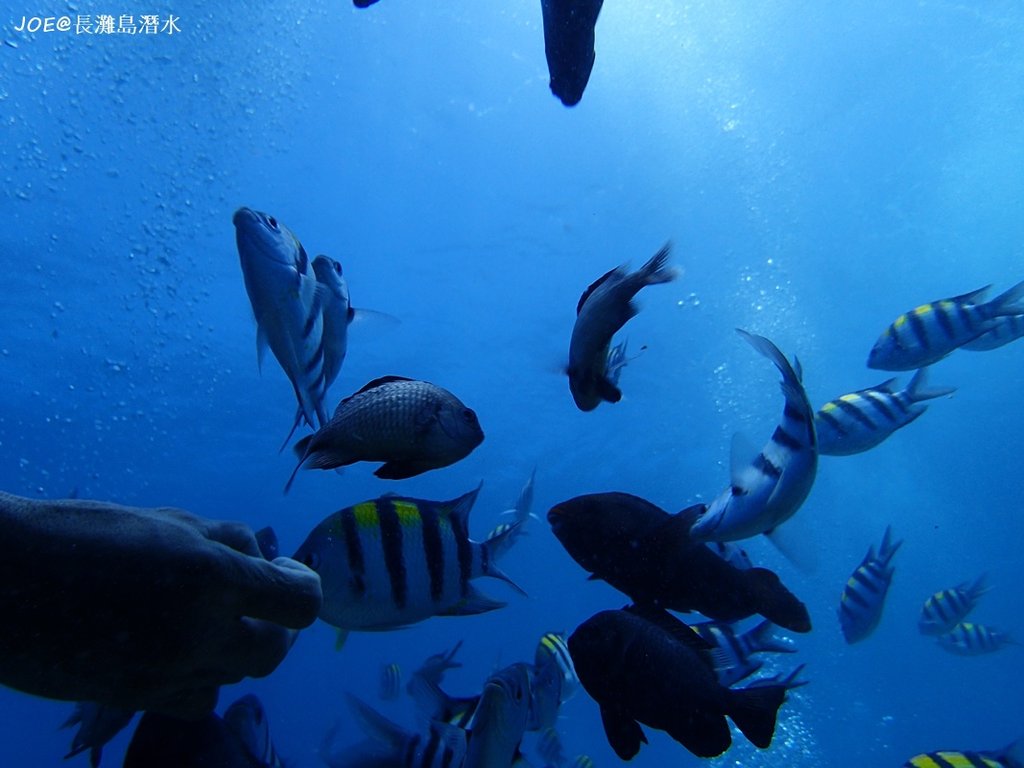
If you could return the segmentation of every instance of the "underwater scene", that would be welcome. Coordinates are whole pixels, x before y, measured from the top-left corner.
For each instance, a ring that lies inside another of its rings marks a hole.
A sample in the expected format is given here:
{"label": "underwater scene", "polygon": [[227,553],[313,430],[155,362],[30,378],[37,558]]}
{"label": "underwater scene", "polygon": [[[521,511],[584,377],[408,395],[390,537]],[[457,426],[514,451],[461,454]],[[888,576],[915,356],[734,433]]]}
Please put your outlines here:
{"label": "underwater scene", "polygon": [[[1020,440],[1024,426],[1024,84],[1024,9],[1019,2],[682,2],[678,0],[359,0],[75,3],[5,5],[0,30],[0,518],[4,527],[0,646],[0,765],[567,768],[634,766],[1024,767],[1024,640]],[[218,603],[217,571],[170,571],[108,524],[124,508],[226,534],[212,543],[259,573],[291,574],[312,590],[279,610],[301,614],[271,665],[249,664],[220,631],[215,608],[250,641],[270,616]],[[217,679],[198,708],[135,704],[140,679],[214,641],[231,673]],[[78,538],[94,558],[52,536],[23,539],[21,521],[86,513]],[[129,665],[91,701],[70,678],[107,652]],[[178,623],[197,608],[209,609],[210,625]]]}

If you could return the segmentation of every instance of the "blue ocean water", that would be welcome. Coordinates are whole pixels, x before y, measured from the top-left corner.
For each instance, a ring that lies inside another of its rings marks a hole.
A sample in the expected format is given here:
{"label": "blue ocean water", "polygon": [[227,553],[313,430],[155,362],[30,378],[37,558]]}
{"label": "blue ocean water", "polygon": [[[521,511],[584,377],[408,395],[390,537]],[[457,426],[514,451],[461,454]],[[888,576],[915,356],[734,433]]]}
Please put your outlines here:
{"label": "blue ocean water", "polygon": [[[542,631],[572,629],[595,611],[625,603],[610,587],[590,581],[554,540],[542,513],[568,496],[603,490],[634,492],[670,510],[713,497],[729,482],[729,444],[737,430],[761,445],[778,420],[782,403],[775,370],[735,335],[736,326],[764,335],[801,360],[814,405],[889,377],[865,367],[866,353],[883,328],[904,310],[992,283],[997,292],[1024,278],[1024,11],[1018,2],[684,3],[673,0],[608,0],[597,26],[597,62],[582,104],[567,110],[549,92],[538,1],[436,3],[387,0],[361,12],[342,1],[179,3],[5,7],[0,44],[0,296],[0,489],[34,497],[82,496],[130,504],[179,506],[205,516],[274,526],[287,553],[330,511],[394,490],[428,499],[450,499],[485,481],[470,522],[474,538],[484,538],[535,467],[537,520],[502,565],[529,595],[528,600],[493,580],[478,585],[509,607],[480,617],[438,618],[392,634],[354,634],[338,654],[329,626],[313,625],[274,675],[223,690],[222,704],[253,691],[267,708],[277,749],[298,766],[320,766],[317,748],[332,723],[358,738],[343,692],[374,698],[380,666],[396,661],[407,671],[462,638],[464,667],[450,674],[447,687],[466,696],[498,665],[530,657]],[[854,457],[823,457],[811,496],[786,527],[788,541],[814,564],[801,571],[761,540],[748,543],[754,560],[776,570],[810,608],[815,630],[794,640],[809,681],[783,706],[773,747],[760,753],[737,735],[721,766],[896,766],[917,752],[940,748],[995,748],[1024,735],[1019,696],[1024,654],[1017,646],[978,659],[950,656],[916,631],[919,606],[933,591],[988,572],[993,587],[974,616],[1023,638],[1019,444],[1024,350],[1019,343],[986,353],[956,353],[933,368],[931,381],[959,389],[878,448]],[[272,213],[298,235],[310,252],[342,261],[355,305],[400,317],[398,328],[357,325],[331,403],[384,373],[428,379],[451,389],[478,413],[487,439],[459,464],[397,483],[374,479],[371,466],[302,474],[289,497],[280,493],[294,460],[276,452],[295,412],[291,386],[271,359],[257,372],[254,327],[238,264],[230,215],[242,204]],[[622,374],[623,401],[586,414],[575,410],[561,369],[582,288],[619,262],[640,264],[669,238],[683,278],[641,293],[642,312],[624,330],[632,348],[648,347]],[[835,615],[842,584],[889,523],[903,544],[881,626],[867,641],[846,647]],[[15,766],[57,765],[71,740],[57,729],[71,707],[0,689],[0,764]],[[181,33],[114,37],[16,31],[23,15],[173,14]],[[588,753],[599,767],[615,765],[594,704],[582,693],[565,705],[560,723],[568,755]],[[636,766],[699,764],[664,734],[651,731]],[[107,747],[102,765],[120,765],[128,733]],[[385,710],[412,721],[405,702]]]}

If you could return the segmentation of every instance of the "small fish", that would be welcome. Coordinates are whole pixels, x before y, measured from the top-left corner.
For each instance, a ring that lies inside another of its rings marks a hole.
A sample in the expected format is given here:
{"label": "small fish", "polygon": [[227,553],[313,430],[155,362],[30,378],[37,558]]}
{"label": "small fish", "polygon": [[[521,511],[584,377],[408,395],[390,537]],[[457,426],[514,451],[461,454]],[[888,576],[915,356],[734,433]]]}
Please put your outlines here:
{"label": "small fish", "polygon": [[[453,648],[447,651],[431,655],[425,659],[422,665],[413,672],[413,677],[419,677],[435,685],[441,685],[445,673],[449,670],[462,667],[461,663],[454,660],[455,656],[461,647],[463,641],[459,640]],[[407,686],[407,692],[412,693],[409,689],[410,682]]]}
{"label": "small fish", "polygon": [[872,545],[859,566],[855,570],[844,587],[839,606],[839,619],[842,632],[847,643],[856,643],[868,637],[876,628],[880,620],[886,596],[894,571],[890,565],[892,558],[903,542],[891,543],[891,526],[887,526],[877,556]]}
{"label": "small fish", "polygon": [[[340,263],[324,255],[318,255],[313,259],[312,266],[317,281],[320,286],[322,321],[322,344],[323,354],[322,367],[324,396],[337,378],[347,353],[348,333],[348,326],[352,323],[355,313],[350,301],[347,282],[344,277]],[[282,449],[290,442],[292,436],[302,420],[302,411],[300,407],[296,413],[292,429],[285,440]]]}
{"label": "small fish", "polygon": [[233,220],[236,230],[236,240],[246,289],[257,323],[257,343],[258,361],[261,365],[266,348],[270,348],[292,385],[303,419],[313,428],[324,425],[327,420],[323,404],[324,395],[322,293],[305,250],[295,235],[271,215],[243,207],[235,212]]}
{"label": "small fish", "polygon": [[878,445],[899,429],[913,422],[928,409],[921,401],[948,395],[956,391],[954,387],[927,388],[926,380],[927,368],[921,368],[915,373],[906,389],[896,390],[896,379],[892,378],[874,387],[847,394],[825,404],[815,416],[819,453],[823,455],[849,455],[865,451]]}
{"label": "small fish", "polygon": [[515,663],[490,676],[484,686],[471,726],[464,768],[510,768],[518,755],[521,741],[527,726],[531,698],[529,664]]}
{"label": "small fish", "polygon": [[679,275],[678,270],[667,266],[671,245],[667,244],[637,271],[630,273],[624,265],[612,269],[588,287],[578,302],[577,316],[570,340],[568,374],[570,391],[577,406],[581,411],[592,411],[603,401],[618,402],[621,398],[621,390],[609,379],[607,367],[610,345],[613,337],[639,310],[633,300],[637,293],[646,286],[672,281]]}
{"label": "small fish", "polygon": [[774,734],[777,712],[786,696],[786,685],[774,684],[736,690],[719,685],[707,655],[712,647],[689,627],[661,609],[632,607],[625,610],[600,612],[583,623],[569,637],[569,648],[584,689],[598,703],[607,740],[621,760],[631,760],[647,740],[639,724],[662,730],[694,754],[702,758],[720,755],[732,744],[728,716],[751,743],[762,749],[769,747]]}
{"label": "small fish", "polygon": [[918,624],[921,634],[934,635],[949,632],[958,624],[964,620],[977,604],[980,599],[988,590],[986,583],[987,575],[983,574],[971,584],[964,582],[952,588],[941,590],[935,593],[926,600],[922,608]]}
{"label": "small fish", "polygon": [[628,365],[628,363],[640,357],[640,354],[647,349],[647,345],[641,346],[641,352],[631,357],[627,357],[627,339],[615,345],[610,347],[608,351],[606,363],[606,376],[613,385],[617,386],[621,375],[622,369]]}
{"label": "small fish", "polygon": [[954,654],[964,656],[977,656],[997,651],[1007,645],[1020,645],[1006,633],[984,624],[965,622],[961,622],[948,632],[937,636],[937,641],[942,648]]}
{"label": "small fish", "polygon": [[557,538],[573,559],[592,575],[591,579],[602,579],[641,605],[652,605],[682,612],[697,611],[712,619],[734,621],[759,613],[779,626],[798,632],[808,632],[812,625],[805,605],[784,586],[775,573],[763,568],[738,569],[732,566],[701,542],[692,541],[690,527],[705,507],[697,504],[673,516],[642,498],[622,493],[600,493],[576,497],[556,505],[548,513],[548,519]]}
{"label": "small fish", "polygon": [[333,746],[330,732],[320,751],[321,757],[330,768],[382,768],[386,766],[401,766],[405,768],[458,768],[465,765],[466,751],[466,733],[463,729],[436,722],[430,723],[427,734],[412,733],[393,722],[353,695],[348,693],[348,699],[357,720],[368,738],[355,745],[338,749]]}
{"label": "small fish", "polygon": [[795,514],[809,494],[816,475],[818,451],[813,412],[801,381],[802,374],[799,362],[795,358],[793,366],[769,339],[736,329],[759,353],[772,361],[783,376],[781,386],[785,401],[782,418],[771,437],[751,464],[734,438],[731,461],[732,482],[697,520],[691,532],[695,539],[705,541],[733,541],[771,532]]}
{"label": "small fish", "polygon": [[738,633],[731,624],[723,622],[704,622],[692,625],[692,629],[712,646],[712,662],[720,684],[729,687],[758,671],[763,664],[749,658],[756,653],[767,652],[790,653],[795,652],[795,648],[776,639],[772,634],[773,624],[765,619],[753,628],[745,632]]}
{"label": "small fish", "polygon": [[372,380],[357,392],[339,403],[331,420],[315,433],[300,440],[293,448],[300,459],[284,490],[288,491],[299,468],[331,469],[363,461],[383,461],[383,465],[374,472],[375,476],[385,479],[403,479],[455,463],[466,456],[483,441],[484,436],[475,412],[467,407],[449,391],[427,382],[392,375]]}
{"label": "small fish", "polygon": [[91,768],[97,768],[101,760],[103,746],[130,723],[136,712],[93,702],[77,702],[73,712],[60,728],[68,728],[78,724],[69,752],[65,756],[65,760],[86,750],[90,751],[89,758]]}
{"label": "small fish", "polygon": [[386,701],[396,700],[401,692],[402,673],[399,664],[395,663],[391,663],[386,665],[382,666],[380,675],[379,688],[379,698]]}
{"label": "small fish", "polygon": [[542,0],[542,8],[545,48],[552,93],[567,107],[575,106],[581,100],[595,62],[595,28],[604,0]]}
{"label": "small fish", "polygon": [[916,755],[903,764],[903,768],[1024,768],[1024,752],[1019,741],[997,750],[975,751],[944,750]]}
{"label": "small fish", "polygon": [[991,329],[983,333],[972,341],[962,345],[961,349],[972,351],[988,351],[1002,346],[1023,336],[1024,336],[1024,314],[1003,315],[996,319],[995,324]]}
{"label": "small fish", "polygon": [[[534,469],[521,490],[514,507],[504,511],[501,515],[511,515],[511,521],[499,523],[489,534],[488,539],[496,539],[507,531],[514,528],[515,532],[510,536],[500,540],[510,548],[520,536],[525,535],[526,524],[531,518],[536,519],[536,515],[531,512],[533,501],[536,469]],[[496,557],[502,556],[506,550],[493,552]]]}
{"label": "small fish", "polygon": [[473,587],[471,580],[485,575],[503,580],[522,592],[495,564],[491,552],[494,541],[474,542],[468,536],[468,516],[481,487],[453,500],[441,502],[391,495],[357,504],[333,513],[316,526],[293,556],[319,574],[324,598],[319,618],[342,630],[388,630],[406,626],[436,615],[473,615],[503,607],[505,603],[486,598]]}
{"label": "small fish", "polygon": [[257,764],[266,768],[285,768],[286,764],[276,751],[270,735],[269,721],[261,701],[255,695],[249,694],[243,696],[231,704],[224,713],[223,720],[228,728],[239,740],[244,748]]}
{"label": "small fish", "polygon": [[534,664],[535,669],[541,669],[551,665],[557,670],[560,680],[560,700],[562,704],[576,694],[581,683],[573,667],[565,633],[555,632],[548,632],[543,635],[538,643],[535,653]]}
{"label": "small fish", "polygon": [[151,712],[145,712],[135,730],[125,756],[123,768],[199,768],[209,766],[219,768],[268,768],[265,764],[252,757],[247,748],[221,717],[212,712],[199,720],[181,720]]}
{"label": "small fish", "polygon": [[924,304],[898,317],[881,335],[869,353],[867,364],[869,368],[897,371],[921,368],[942,359],[956,349],[976,339],[996,326],[999,317],[1024,313],[1024,305],[1019,303],[1024,296],[1024,280],[991,301],[982,302],[991,285],[965,294]]}

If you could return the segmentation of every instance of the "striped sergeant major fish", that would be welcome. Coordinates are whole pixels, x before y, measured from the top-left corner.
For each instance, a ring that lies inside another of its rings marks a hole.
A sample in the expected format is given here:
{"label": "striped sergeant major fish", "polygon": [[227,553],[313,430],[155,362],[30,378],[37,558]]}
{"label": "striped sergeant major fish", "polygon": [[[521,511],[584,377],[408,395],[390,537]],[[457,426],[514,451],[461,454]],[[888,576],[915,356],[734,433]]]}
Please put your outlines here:
{"label": "striped sergeant major fish", "polygon": [[763,666],[762,662],[750,659],[753,654],[764,652],[792,653],[797,650],[789,644],[773,636],[774,625],[770,621],[764,620],[746,632],[737,632],[735,624],[711,621],[690,625],[692,629],[712,647],[710,654],[713,665],[720,684],[727,687],[733,685],[756,672]]}
{"label": "striped sergeant major fish", "polygon": [[504,580],[522,594],[522,590],[498,568],[491,553],[496,541],[475,542],[468,538],[468,517],[482,485],[454,500],[440,502],[389,495],[336,511],[316,526],[293,556],[321,577],[323,603],[319,618],[343,631],[342,641],[347,630],[387,630],[403,627],[436,615],[471,615],[502,608],[506,603],[487,598],[473,587],[472,580],[485,575]]}
{"label": "striped sergeant major fish", "polygon": [[[313,259],[312,266],[321,294],[323,365],[322,363],[324,397],[337,377],[347,353],[347,341],[348,327],[355,315],[355,310],[351,307],[347,282],[344,277],[340,263],[324,255],[318,255]],[[302,409],[297,408],[293,425],[282,446],[281,450],[288,444],[303,418]]]}
{"label": "striped sergeant major fish", "polygon": [[353,746],[338,747],[334,743],[334,731],[330,732],[320,750],[320,756],[330,768],[380,768],[384,766],[401,766],[405,768],[459,768],[465,765],[467,733],[462,729],[439,722],[431,722],[426,734],[411,732],[392,721],[349,692],[347,696],[357,722],[367,738]]}
{"label": "striped sergeant major fish", "polygon": [[940,646],[951,653],[963,656],[975,656],[995,652],[1008,645],[1020,645],[1009,634],[984,624],[965,622],[961,622],[948,632],[937,636],[937,640]]}
{"label": "striped sergeant major fish", "polygon": [[932,635],[947,633],[966,618],[989,588],[986,584],[987,575],[983,574],[972,583],[964,582],[954,587],[938,591],[928,598],[923,605],[918,623],[921,634]]}
{"label": "striped sergeant major fish", "polygon": [[530,518],[537,519],[536,515],[532,513],[536,469],[534,468],[521,490],[516,502],[513,507],[502,512],[502,516],[511,516],[511,520],[499,523],[490,533],[487,539],[496,540],[507,531],[514,528],[514,533],[500,540],[504,548],[499,551],[492,549],[492,554],[496,557],[500,557],[514,544],[518,537],[526,533],[525,527]]}
{"label": "striped sergeant major fish", "polygon": [[916,755],[903,764],[903,768],[1024,768],[1024,750],[1021,749],[1020,742],[1015,742],[1008,746],[998,750],[975,751],[943,750]]}
{"label": "striped sergeant major fish", "polygon": [[991,286],[987,286],[962,295],[927,303],[901,315],[882,333],[869,353],[867,364],[869,368],[898,371],[924,367],[944,358],[953,351],[993,329],[1001,316],[1024,314],[1024,304],[1019,303],[1024,295],[1024,280],[989,302],[982,301]]}
{"label": "striped sergeant major fish", "polygon": [[818,451],[813,411],[801,381],[802,373],[798,359],[792,365],[774,343],[766,338],[737,329],[738,333],[760,353],[772,361],[783,376],[781,386],[785,401],[781,422],[758,455],[750,462],[740,441],[733,439],[731,462],[731,483],[697,519],[690,531],[691,537],[698,541],[733,541],[771,532],[795,513],[808,496],[816,475]]}
{"label": "striped sergeant major fish", "polygon": [[973,340],[963,345],[962,349],[973,351],[988,351],[1002,346],[1023,336],[1024,336],[1024,314],[1004,315],[997,318],[993,327]]}
{"label": "striped sergeant major fish", "polygon": [[263,768],[284,768],[287,764],[277,752],[271,738],[268,718],[261,702],[255,695],[249,694],[240,698],[230,705],[223,715],[224,722],[228,729],[237,736],[242,746],[256,764]]}
{"label": "striped sergeant major fish", "polygon": [[815,420],[820,455],[853,455],[877,446],[897,430],[913,422],[928,409],[921,401],[948,395],[956,390],[952,387],[927,388],[927,368],[921,368],[915,373],[906,389],[896,390],[896,377],[875,386],[844,395],[825,404],[816,414]]}
{"label": "striped sergeant major fish", "polygon": [[[549,632],[543,635],[538,644],[533,665],[529,667],[530,673],[531,697],[527,730],[545,732],[554,730],[561,705],[577,692],[580,684],[571,660],[566,642],[566,636],[562,633]],[[549,741],[559,738],[556,733],[546,735]]]}
{"label": "striped sergeant major fish", "polygon": [[563,703],[572,697],[579,689],[580,683],[568,650],[566,634],[561,632],[548,632],[541,637],[535,650],[534,667],[540,669],[550,666],[558,671],[560,682],[560,698]]}
{"label": "striped sergeant major fish", "polygon": [[322,300],[324,295],[305,250],[296,236],[272,216],[242,206],[233,215],[237,245],[245,286],[257,323],[257,356],[261,369],[265,350],[269,347],[291,383],[303,418],[309,426],[316,428],[328,422],[323,403],[325,389]]}
{"label": "striped sergeant major fish", "polygon": [[894,571],[890,563],[903,541],[891,542],[891,526],[887,526],[877,555],[872,544],[859,566],[854,571],[845,586],[841,596],[839,611],[840,626],[846,642],[851,644],[863,640],[873,632],[880,621],[885,599]]}

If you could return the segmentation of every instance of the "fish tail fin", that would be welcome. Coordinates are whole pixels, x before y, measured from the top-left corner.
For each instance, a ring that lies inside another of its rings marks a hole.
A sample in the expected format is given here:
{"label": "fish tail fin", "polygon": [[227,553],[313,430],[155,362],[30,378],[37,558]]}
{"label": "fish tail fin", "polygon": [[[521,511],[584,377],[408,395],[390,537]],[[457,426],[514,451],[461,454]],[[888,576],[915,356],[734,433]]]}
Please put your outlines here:
{"label": "fish tail fin", "polygon": [[670,240],[644,264],[639,271],[644,284],[649,285],[664,283],[677,279],[682,273],[681,269],[667,264],[671,252],[672,244]]}
{"label": "fish tail fin", "polygon": [[[493,557],[488,557],[485,559],[484,574],[504,581],[524,597],[528,597],[528,594],[495,564]],[[516,525],[499,535],[498,537],[506,535],[516,528]],[[487,547],[486,541],[483,546]]]}
{"label": "fish tail fin", "polygon": [[799,409],[808,424],[813,424],[813,411],[802,382],[802,370],[798,360],[794,357],[794,364],[790,363],[788,359],[774,343],[765,337],[750,333],[742,329],[736,328],[737,332],[759,353],[772,361],[783,377],[781,388],[787,403]]}
{"label": "fish tail fin", "polygon": [[753,686],[733,691],[730,697],[730,708],[727,714],[749,741],[759,748],[764,749],[770,746],[774,733],[778,709],[785,699],[786,685],[766,685],[764,686]]}
{"label": "fish tail fin", "polygon": [[891,533],[891,525],[888,525],[883,536],[877,557],[883,567],[888,567],[890,561],[902,544],[902,540],[893,543]]}
{"label": "fish tail fin", "polygon": [[954,393],[957,389],[954,387],[935,387],[929,388],[927,382],[927,375],[928,367],[922,367],[916,371],[909,384],[907,389],[907,393],[913,403],[924,400],[936,398]]}
{"label": "fish tail fin", "polygon": [[973,602],[979,599],[985,594],[991,590],[991,586],[987,583],[988,577],[987,571],[980,575],[975,581],[966,588],[970,601]]}
{"label": "fish tail fin", "polygon": [[301,408],[297,408],[293,424],[290,430],[279,449],[279,453],[282,453],[289,443],[302,420],[303,416]]}
{"label": "fish tail fin", "polygon": [[1000,316],[1024,314],[1024,281],[1021,281],[1006,291],[995,298],[987,304],[990,316]]}

